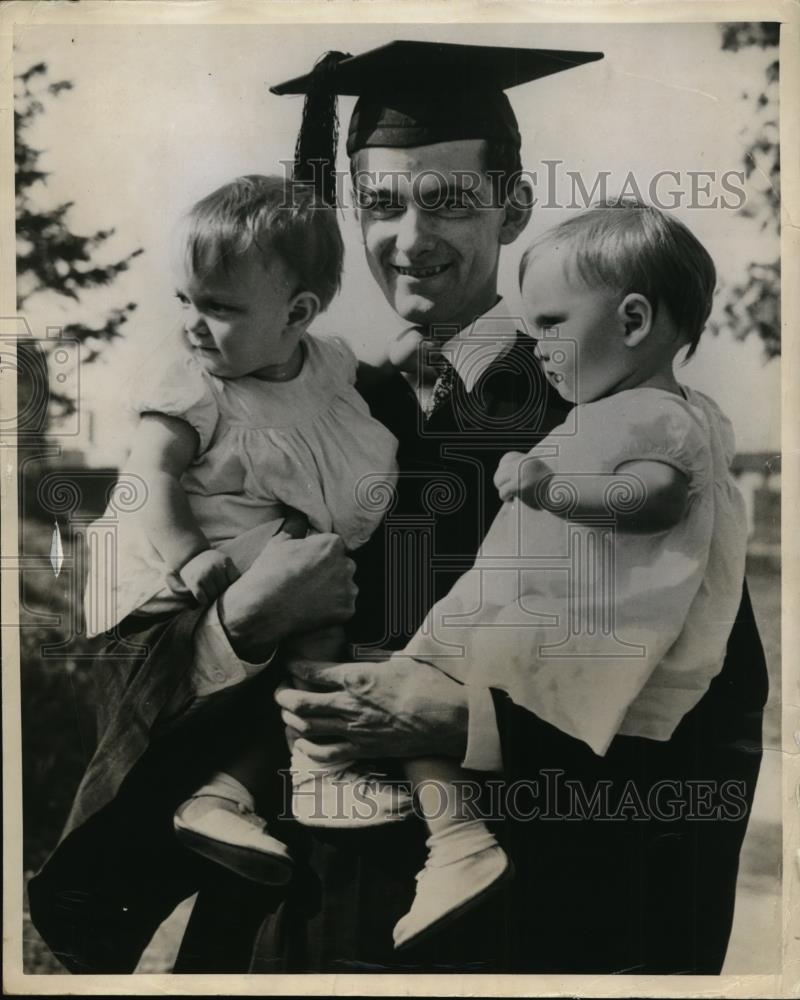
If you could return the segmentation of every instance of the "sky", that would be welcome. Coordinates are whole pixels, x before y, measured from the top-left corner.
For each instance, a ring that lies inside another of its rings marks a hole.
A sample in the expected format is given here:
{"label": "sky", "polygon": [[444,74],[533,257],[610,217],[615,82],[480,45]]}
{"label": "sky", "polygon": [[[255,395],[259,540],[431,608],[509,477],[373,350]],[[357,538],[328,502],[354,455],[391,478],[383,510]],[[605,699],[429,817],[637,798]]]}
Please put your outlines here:
{"label": "sky", "polygon": [[[547,202],[570,203],[569,171],[578,171],[589,188],[600,172],[608,171],[608,193],[617,193],[631,174],[646,197],[651,180],[662,171],[678,171],[681,179],[662,177],[660,195],[676,190],[683,199],[674,211],[709,248],[723,282],[735,283],[751,260],[770,260],[777,255],[777,237],[762,233],[734,207],[707,207],[709,196],[736,201],[714,180],[702,207],[688,207],[692,171],[714,171],[717,177],[740,169],[753,107],[769,54],[753,48],[735,54],[721,51],[717,24],[639,25],[445,25],[26,26],[16,37],[16,72],[42,60],[48,63],[51,79],[71,79],[75,88],[56,98],[28,136],[52,176],[37,196],[43,204],[73,201],[70,228],[79,233],[114,226],[116,234],[103,250],[109,261],[141,246],[146,251],[119,281],[81,302],[79,317],[90,318],[132,300],[138,307],[121,340],[80,372],[83,410],[95,413],[90,460],[99,465],[123,460],[129,428],[120,401],[153,362],[174,349],[177,310],[169,265],[169,235],[176,219],[196,200],[239,174],[280,172],[279,162],[291,159],[303,98],[277,98],[267,87],[307,71],[321,52],[331,48],[357,53],[398,38],[604,51],[604,60],[509,91],[523,133],[522,163],[537,174],[533,192],[540,198],[528,230],[501,258],[500,287],[514,313],[517,307],[516,273],[520,256],[533,237],[574,212]],[[740,451],[779,450],[780,364],[765,364],[760,340],[754,335],[742,342],[706,333],[696,357],[678,372],[680,380],[713,396],[732,420]],[[313,329],[344,335],[362,357],[374,356],[402,326],[370,279],[354,219],[347,210],[342,217],[346,251],[343,292]],[[32,299],[28,318],[36,335],[77,318],[74,303]],[[353,104],[346,97],[339,108],[344,128]]]}

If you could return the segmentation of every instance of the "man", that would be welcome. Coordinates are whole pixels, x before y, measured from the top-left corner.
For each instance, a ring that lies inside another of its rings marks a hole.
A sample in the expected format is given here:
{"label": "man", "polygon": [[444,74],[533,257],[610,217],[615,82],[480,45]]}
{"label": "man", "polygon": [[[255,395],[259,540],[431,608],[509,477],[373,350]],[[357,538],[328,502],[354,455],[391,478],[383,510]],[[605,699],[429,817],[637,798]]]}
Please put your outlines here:
{"label": "man", "polygon": [[[285,722],[299,733],[304,751],[324,763],[355,757],[448,754],[491,780],[503,772],[503,787],[521,792],[504,800],[497,832],[516,867],[516,877],[496,900],[489,900],[423,945],[395,955],[386,947],[393,922],[407,910],[424,832],[418,828],[372,836],[355,849],[334,838],[315,840],[311,862],[321,881],[321,899],[309,916],[294,914],[291,897],[269,927],[259,954],[263,968],[397,968],[548,972],[720,972],[730,932],[738,857],[758,771],[761,715],[766,689],[763,655],[746,591],[723,671],[667,744],[618,736],[604,758],[509,701],[502,691],[458,691],[419,663],[294,665],[296,676],[328,690],[279,692]],[[501,247],[517,237],[528,220],[524,184],[502,184],[519,169],[517,125],[501,89],[548,65],[547,54],[398,42],[360,57],[322,61],[311,75],[274,88],[279,93],[307,92],[306,123],[322,87],[360,96],[348,130],[348,150],[369,269],[395,311],[434,342],[455,368],[440,375],[423,417],[400,380],[368,397],[375,413],[394,430],[401,442],[401,483],[399,503],[386,522],[385,552],[403,551],[403,562],[387,560],[383,615],[373,603],[372,620],[396,623],[372,641],[399,648],[471,559],[499,505],[491,478],[504,450],[525,450],[565,418],[565,408],[538,379],[538,367],[525,365],[530,342],[504,328],[497,300],[497,267]],[[430,509],[418,486],[435,482],[464,491],[439,510]],[[700,788],[713,799],[713,808],[660,808],[665,792],[688,800]],[[724,790],[742,796],[739,809],[725,810]],[[558,53],[563,68],[593,54]],[[607,806],[591,806],[598,792],[610,792]],[[297,152],[314,156],[301,135]],[[437,401],[437,388],[449,380],[449,392]],[[424,79],[422,93],[408,79]]]}
{"label": "man", "polygon": [[[121,706],[105,736],[106,754],[89,770],[67,837],[30,889],[33,918],[69,969],[129,972],[156,925],[180,898],[201,887],[175,971],[409,971],[719,972],[730,930],[737,861],[759,765],[765,666],[748,599],[744,598],[724,670],[668,744],[618,737],[604,758],[513,704],[500,692],[468,692],[434,668],[406,661],[293,666],[316,690],[278,693],[284,719],[316,760],[448,755],[519,794],[502,804],[496,830],[517,869],[509,887],[406,955],[393,953],[390,929],[408,907],[423,854],[424,829],[415,819],[368,831],[304,831],[283,823],[299,865],[288,892],[252,887],[189,859],[172,844],[162,820],[213,760],[206,739],[212,723],[233,735],[244,713],[260,711],[255,692],[269,693],[261,663],[283,635],[347,617],[352,605],[348,565],[332,539],[282,539],[205,615],[190,613],[146,631],[132,622],[127,638],[152,649],[132,670],[114,660]],[[399,376],[365,391],[373,410],[400,438],[400,496],[382,534],[358,557],[359,608],[350,633],[364,657],[372,647],[400,648],[433,602],[469,564],[499,502],[491,482],[500,454],[525,449],[565,418],[566,408],[546,390],[531,344],[498,309],[496,283],[500,248],[521,233],[529,214],[522,186],[505,184],[519,164],[519,130],[502,88],[586,61],[585,54],[541,53],[398,43],[356,60],[323,63],[312,81],[295,81],[318,104],[335,92],[362,94],[351,125],[347,148],[362,201],[360,217],[369,267],[391,305],[452,361],[430,388],[420,387],[425,418],[411,386]],[[740,781],[744,812],[727,823],[570,821],[560,776],[589,799],[606,782],[619,794],[632,783],[644,796],[657,780]],[[535,780],[553,795],[544,818],[526,823]],[[304,591],[313,559],[320,559],[316,615]],[[135,810],[154,786],[161,796],[149,815]],[[409,65],[425,83],[421,94],[406,90]],[[115,755],[115,740],[133,723],[135,736]],[[153,783],[167,768],[176,780]]]}

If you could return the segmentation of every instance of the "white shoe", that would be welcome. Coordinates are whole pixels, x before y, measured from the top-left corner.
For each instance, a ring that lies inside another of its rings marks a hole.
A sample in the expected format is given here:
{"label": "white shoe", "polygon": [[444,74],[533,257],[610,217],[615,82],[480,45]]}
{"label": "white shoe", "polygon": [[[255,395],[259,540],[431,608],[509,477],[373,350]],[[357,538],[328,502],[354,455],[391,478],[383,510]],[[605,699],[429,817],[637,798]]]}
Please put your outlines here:
{"label": "white shoe", "polygon": [[384,780],[374,773],[357,770],[353,764],[343,765],[335,770],[309,762],[292,773],[293,786],[292,805],[294,818],[302,825],[316,827],[356,828],[385,824],[404,820],[412,810],[413,800],[407,788]]}
{"label": "white shoe", "polygon": [[395,926],[393,934],[395,949],[416,943],[473,907],[513,874],[513,866],[503,849],[496,845],[469,856],[441,866],[431,866],[429,862],[417,876],[416,894],[410,910]]}
{"label": "white shoe", "polygon": [[242,876],[258,883],[273,885],[286,884],[291,878],[293,863],[287,846],[268,833],[265,822],[248,805],[232,798],[204,792],[192,797],[180,806],[174,816],[174,826],[178,839],[188,848]]}

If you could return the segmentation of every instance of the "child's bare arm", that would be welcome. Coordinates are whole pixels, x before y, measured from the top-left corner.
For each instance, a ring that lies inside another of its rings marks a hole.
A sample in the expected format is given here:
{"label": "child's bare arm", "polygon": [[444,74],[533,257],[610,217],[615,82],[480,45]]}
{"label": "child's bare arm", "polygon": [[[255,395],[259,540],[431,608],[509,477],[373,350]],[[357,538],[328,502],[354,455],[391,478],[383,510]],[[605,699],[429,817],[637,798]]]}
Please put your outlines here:
{"label": "child's bare arm", "polygon": [[161,557],[172,572],[177,573],[196,598],[203,603],[210,602],[238,576],[228,558],[211,548],[208,540],[197,523],[180,480],[197,452],[198,438],[194,429],[183,420],[154,413],[146,413],[141,416],[128,467],[142,477],[147,485],[148,499],[142,510],[146,534]]}
{"label": "child's bare arm", "polygon": [[148,492],[148,499],[142,510],[143,520],[148,537],[169,567],[178,570],[192,557],[209,548],[209,543],[193,516],[186,493],[179,480],[189,466],[198,449],[198,437],[193,428],[183,420],[154,413],[141,416],[129,462],[129,468],[144,478]]}
{"label": "child's bare arm", "polygon": [[[518,497],[528,506],[565,517],[614,516],[618,526],[628,531],[653,532],[664,530],[678,523],[684,516],[688,499],[688,482],[686,476],[673,466],[654,460],[639,460],[622,463],[614,473],[585,475],[555,474],[545,461],[516,452],[508,452],[500,461],[494,482],[503,501]],[[573,498],[573,502],[565,503],[565,496]],[[614,502],[624,497],[624,503]]]}

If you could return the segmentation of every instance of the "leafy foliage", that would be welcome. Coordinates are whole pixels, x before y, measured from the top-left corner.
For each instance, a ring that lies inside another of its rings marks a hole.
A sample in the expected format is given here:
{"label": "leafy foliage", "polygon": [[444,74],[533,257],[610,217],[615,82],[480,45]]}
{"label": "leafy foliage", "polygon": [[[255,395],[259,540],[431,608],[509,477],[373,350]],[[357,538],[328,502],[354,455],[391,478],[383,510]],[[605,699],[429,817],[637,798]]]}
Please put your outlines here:
{"label": "leafy foliage", "polygon": [[[742,216],[753,219],[760,231],[778,235],[780,223],[780,156],[778,118],[779,62],[777,56],[766,66],[764,83],[755,96],[745,91],[741,97],[752,105],[752,118],[742,137],[745,144],[743,169],[752,195],[740,211]],[[762,339],[765,357],[769,359],[780,355],[780,261],[777,257],[771,260],[752,262],[748,267],[745,281],[723,288],[723,320],[716,325],[716,332],[727,329],[739,340],[754,332]],[[723,50],[737,52],[744,48],[756,46],[764,50],[778,49],[780,25],[776,22],[732,22],[721,25]]]}
{"label": "leafy foliage", "polygon": [[[118,260],[99,264],[95,259],[97,253],[115,232],[114,228],[102,229],[87,235],[76,234],[70,228],[69,215],[74,203],[70,201],[46,208],[37,197],[47,183],[49,172],[43,169],[40,162],[43,151],[32,146],[28,140],[28,132],[47,108],[47,103],[74,88],[69,80],[49,81],[47,64],[40,61],[15,77],[15,101],[14,124],[17,265],[17,306],[21,311],[33,296],[46,292],[78,302],[85,291],[111,284],[143,252],[140,247]],[[102,345],[122,336],[121,329],[137,306],[131,302],[112,311],[97,325],[75,320],[64,329],[64,335],[87,344],[88,350],[82,352],[83,362],[91,362],[98,357]],[[75,402],[51,389],[51,400],[57,404],[53,414],[74,412]]]}

